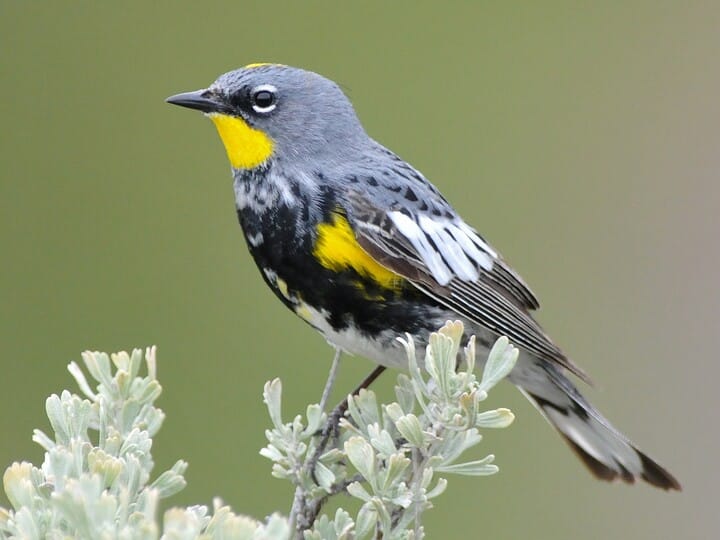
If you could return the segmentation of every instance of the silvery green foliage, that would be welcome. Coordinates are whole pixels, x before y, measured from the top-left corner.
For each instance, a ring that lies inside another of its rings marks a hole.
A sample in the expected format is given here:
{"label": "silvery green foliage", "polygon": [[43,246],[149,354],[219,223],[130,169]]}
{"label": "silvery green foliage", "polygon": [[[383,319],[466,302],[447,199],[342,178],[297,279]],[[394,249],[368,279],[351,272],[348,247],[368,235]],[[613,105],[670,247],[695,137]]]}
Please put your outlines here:
{"label": "silvery green foliage", "polygon": [[[490,353],[480,381],[474,375],[475,359],[474,338],[463,351],[464,364],[456,372],[456,365],[463,329],[461,322],[448,322],[439,332],[432,334],[425,352],[424,372],[418,364],[414,343],[409,334],[403,342],[409,361],[409,376],[400,374],[395,391],[397,401],[380,406],[373,391],[364,390],[349,400],[348,417],[341,420],[336,444],[322,453],[313,468],[311,460],[319,440],[317,433],[325,421],[325,415],[316,404],[308,407],[304,419],[297,415],[291,423],[284,423],[281,416],[281,382],[277,379],[266,384],[264,396],[274,427],[266,432],[269,445],[260,452],[274,462],[272,472],[274,476],[290,480],[297,488],[290,519],[291,527],[302,532],[307,540],[363,538],[418,539],[424,535],[420,517],[423,512],[432,507],[432,500],[445,490],[447,483],[438,473],[480,476],[494,474],[498,469],[491,454],[479,460],[461,461],[462,453],[481,442],[480,428],[504,428],[515,418],[508,409],[480,411],[480,405],[491,388],[511,371],[519,353],[504,337],[497,340]],[[342,491],[361,501],[361,508],[354,518],[340,508],[333,518],[323,515],[315,519],[324,499]]]}
{"label": "silvery green foliage", "polygon": [[[0,509],[0,538],[47,539],[83,538],[90,539],[200,539],[231,538],[235,539],[288,538],[289,532],[287,520],[277,515],[271,516],[266,523],[235,515],[217,499],[212,515],[204,505],[172,509],[165,513],[162,531],[156,516],[158,501],[180,491],[185,485],[183,474],[187,465],[182,460],[150,482],[153,460],[150,452],[153,438],[162,424],[164,413],[153,405],[162,390],[156,378],[155,348],[150,348],[144,354],[136,349],[130,354],[83,353],[82,357],[86,368],[93,380],[95,391],[79,366],[74,361],[68,367],[84,397],[65,391],[46,400],[46,411],[55,437],[51,437],[37,429],[32,438],[46,450],[44,462],[39,468],[27,462],[11,464],[3,476],[4,489],[13,509]],[[143,362],[147,367],[147,376],[139,375]]]}
{"label": "silvery green foliage", "polygon": [[[214,499],[212,512],[204,505],[170,509],[164,515],[162,527],[156,518],[158,501],[183,489],[186,463],[180,461],[151,481],[153,462],[150,452],[153,438],[165,416],[154,404],[162,390],[156,378],[155,349],[114,354],[84,353],[83,362],[93,381],[94,391],[80,367],[74,362],[68,366],[84,397],[65,391],[47,399],[46,408],[54,438],[36,429],[33,439],[46,450],[44,462],[39,468],[25,462],[12,464],[3,476],[4,488],[13,510],[0,509],[0,538],[59,539],[71,538],[193,540],[197,539],[284,540],[301,533],[308,540],[335,540],[357,538],[414,539],[423,537],[420,515],[432,506],[432,500],[443,492],[447,482],[437,474],[488,475],[497,471],[491,454],[480,460],[461,462],[461,454],[482,440],[477,428],[504,427],[512,423],[513,415],[506,408],[482,412],[478,408],[490,389],[512,369],[518,352],[502,337],[492,349],[480,381],[474,376],[475,349],[472,339],[464,351],[464,370],[454,370],[463,329],[459,322],[447,324],[431,337],[425,353],[424,372],[417,364],[413,341],[409,336],[403,341],[409,360],[409,375],[399,375],[395,403],[379,406],[374,392],[364,391],[350,399],[347,418],[341,419],[336,443],[320,452],[316,463],[312,459],[322,439],[318,433],[329,420],[318,404],[308,406],[305,414],[286,424],[281,420],[281,381],[275,380],[265,385],[264,398],[274,427],[266,432],[269,445],[260,452],[273,461],[272,475],[292,481],[297,490],[289,519],[274,513],[263,522],[235,514],[218,499]],[[327,497],[344,491],[362,503],[355,517],[340,508],[332,517],[318,514]],[[139,375],[144,360],[148,375]]]}

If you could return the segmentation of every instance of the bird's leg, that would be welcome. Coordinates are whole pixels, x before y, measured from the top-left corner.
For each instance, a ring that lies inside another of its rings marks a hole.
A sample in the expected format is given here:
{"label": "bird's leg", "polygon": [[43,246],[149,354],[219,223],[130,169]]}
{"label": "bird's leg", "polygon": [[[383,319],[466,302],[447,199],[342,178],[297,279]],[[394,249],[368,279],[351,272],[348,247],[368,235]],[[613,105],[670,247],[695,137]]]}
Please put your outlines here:
{"label": "bird's leg", "polygon": [[335,352],[326,384],[321,397],[320,406],[321,411],[324,411],[326,405],[336,378],[339,367],[342,352],[340,348],[335,348]]}

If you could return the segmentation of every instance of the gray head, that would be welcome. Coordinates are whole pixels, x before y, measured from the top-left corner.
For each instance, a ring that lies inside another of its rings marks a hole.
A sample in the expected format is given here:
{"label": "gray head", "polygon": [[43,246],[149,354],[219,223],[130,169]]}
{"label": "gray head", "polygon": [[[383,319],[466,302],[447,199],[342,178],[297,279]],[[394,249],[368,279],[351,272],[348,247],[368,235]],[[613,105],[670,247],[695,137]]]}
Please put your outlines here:
{"label": "gray head", "polygon": [[237,169],[251,169],[271,159],[278,161],[290,160],[295,164],[322,158],[333,161],[348,158],[350,153],[361,151],[367,144],[368,139],[348,99],[335,83],[313,72],[278,64],[252,64],[243,68],[223,74],[208,89],[172,96],[167,102],[203,111],[213,120],[225,145],[232,165]]}

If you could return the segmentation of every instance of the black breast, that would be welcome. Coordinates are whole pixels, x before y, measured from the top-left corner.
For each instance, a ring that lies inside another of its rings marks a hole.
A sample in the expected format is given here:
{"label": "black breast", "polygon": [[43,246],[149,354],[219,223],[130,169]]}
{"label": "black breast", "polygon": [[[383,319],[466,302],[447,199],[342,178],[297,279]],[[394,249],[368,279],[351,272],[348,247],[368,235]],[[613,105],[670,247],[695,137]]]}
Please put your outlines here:
{"label": "black breast", "polygon": [[[367,279],[351,268],[340,271],[329,270],[320,264],[313,254],[313,248],[317,227],[324,219],[310,220],[301,205],[290,207],[280,204],[260,214],[248,208],[238,210],[238,217],[248,243],[248,248],[266,282],[284,304],[295,311],[299,302],[304,302],[317,310],[328,314],[328,323],[337,331],[353,326],[371,336],[382,330],[395,330],[399,333],[424,328],[423,312],[435,303],[410,284],[405,287],[390,291]],[[282,283],[281,287],[269,276],[277,276]],[[324,218],[331,219],[329,210]]]}

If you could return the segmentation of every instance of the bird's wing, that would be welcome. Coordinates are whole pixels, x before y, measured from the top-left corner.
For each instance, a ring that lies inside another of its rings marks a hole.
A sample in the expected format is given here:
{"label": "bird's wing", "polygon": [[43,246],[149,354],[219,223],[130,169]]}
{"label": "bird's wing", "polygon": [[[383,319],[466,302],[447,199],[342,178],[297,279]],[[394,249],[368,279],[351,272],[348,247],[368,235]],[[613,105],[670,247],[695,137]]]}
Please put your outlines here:
{"label": "bird's wing", "polygon": [[539,357],[560,365],[587,382],[589,378],[580,368],[573,364],[551,340],[528,312],[539,307],[536,298],[524,282],[478,234],[458,217],[434,216],[397,207],[389,211],[380,208],[358,191],[348,197],[348,218],[357,240],[361,247],[380,264],[408,279],[419,289],[442,305],[464,317],[500,335],[505,335],[516,345]]}

